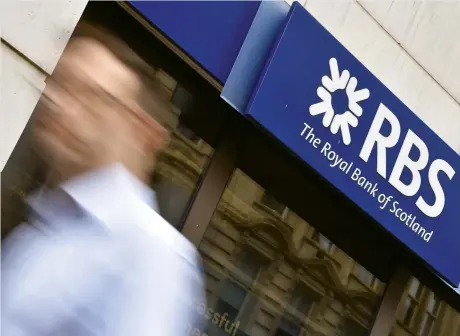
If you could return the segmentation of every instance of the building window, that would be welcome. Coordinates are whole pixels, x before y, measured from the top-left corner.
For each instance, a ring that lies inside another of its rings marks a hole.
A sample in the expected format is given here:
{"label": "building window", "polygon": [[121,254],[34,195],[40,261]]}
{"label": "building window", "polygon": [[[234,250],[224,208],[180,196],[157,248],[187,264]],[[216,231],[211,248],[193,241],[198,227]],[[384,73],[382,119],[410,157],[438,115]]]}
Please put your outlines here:
{"label": "building window", "polygon": [[334,249],[334,244],[320,233],[316,230],[315,230],[312,236],[313,241],[315,241],[319,245],[321,249],[328,253],[332,253]]}
{"label": "building window", "polygon": [[412,320],[415,314],[417,306],[417,303],[411,297],[407,297],[404,304],[404,310],[403,317],[402,321],[404,325],[409,326],[410,326]]}
{"label": "building window", "polygon": [[234,332],[239,327],[238,316],[245,300],[247,296],[247,291],[239,285],[234,282],[230,279],[226,279],[222,285],[219,295],[213,308],[209,310],[209,319],[207,333],[214,336],[225,336]]}
{"label": "building window", "polygon": [[264,192],[260,201],[260,203],[271,210],[277,214],[281,216],[283,216],[286,210],[287,209],[285,205],[281,203],[273,197],[268,193]]}
{"label": "building window", "polygon": [[184,87],[179,84],[178,83],[171,97],[171,103],[172,103],[183,113],[187,112],[187,110],[191,108],[193,100],[193,97]]}
{"label": "building window", "polygon": [[201,140],[201,138],[195,134],[195,133],[184,125],[183,124],[179,124],[176,129],[178,133],[179,133],[193,143],[198,144]]}
{"label": "building window", "polygon": [[355,271],[354,273],[357,278],[364,284],[369,287],[373,287],[374,286],[376,282],[376,278],[368,271],[362,266],[357,264],[355,267]]}
{"label": "building window", "polygon": [[[222,281],[212,312],[215,315],[209,320],[207,333],[211,336],[223,336],[236,332],[240,325],[239,318],[244,313],[245,307],[250,300],[256,297],[247,294],[253,290],[258,277],[262,270],[268,263],[268,259],[253,249],[248,247],[239,254],[238,259],[234,263],[237,269],[233,273],[234,279],[231,276]],[[245,335],[241,329],[235,335]]]}
{"label": "building window", "polygon": [[398,320],[393,326],[391,334],[396,336],[401,335],[428,336],[435,336],[454,335],[460,336],[460,328],[455,335],[456,323],[460,320],[460,312],[456,309],[440,299],[428,287],[424,286],[417,279],[413,278],[407,283],[406,295],[401,302],[398,311]]}
{"label": "building window", "polygon": [[[337,278],[343,283],[347,283],[350,272],[340,272],[341,268],[357,263],[335,244],[334,251],[340,257],[329,267],[330,263],[310,258],[312,250],[317,250],[330,259],[320,246],[327,250],[331,250],[332,242],[316,233],[317,243],[312,240],[312,226],[290,209],[276,201],[267,193],[263,196],[263,188],[238,168],[234,173],[199,246],[207,272],[207,284],[210,297],[208,307],[223,310],[224,304],[216,305],[217,300],[225,301],[230,305],[230,299],[226,300],[222,290],[224,281],[228,281],[246,293],[239,308],[236,319],[239,326],[235,336],[242,332],[248,335],[304,336],[317,334],[326,335],[337,335],[337,331],[343,327],[341,316],[359,316],[362,327],[368,329],[372,324],[382,292],[359,285],[357,278],[353,277],[358,286],[352,288],[364,295],[335,295],[335,291],[330,279]],[[267,213],[276,213],[270,208],[289,215],[286,222],[278,220],[272,221],[260,220],[267,217]],[[242,240],[246,243],[241,253],[235,254]],[[275,267],[266,267],[270,258],[276,259]],[[212,332],[206,332],[208,336],[223,335]],[[280,225],[280,231],[273,228]],[[362,300],[363,296],[368,297],[368,300]],[[208,320],[208,325],[213,322]]]}
{"label": "building window", "polygon": [[439,308],[440,302],[432,292],[429,295],[428,302],[427,306],[420,324],[419,331],[419,336],[430,336],[435,323]]}
{"label": "building window", "polygon": [[319,296],[308,290],[306,286],[300,283],[293,291],[289,305],[284,315],[281,319],[275,332],[275,335],[282,336],[299,336],[306,319],[311,313],[319,298]]}
{"label": "building window", "polygon": [[369,331],[365,328],[363,327],[355,321],[350,319],[347,319],[344,324],[342,329],[339,335],[342,336],[364,336],[368,335]]}
{"label": "building window", "polygon": [[404,325],[410,327],[412,323],[417,309],[419,304],[422,291],[422,287],[417,279],[414,278],[411,283],[408,293],[408,295],[404,303],[403,311],[401,320]]}
{"label": "building window", "polygon": [[274,334],[274,336],[299,336],[302,328],[295,323],[289,320],[285,317],[283,317],[280,322],[279,325]]}
{"label": "building window", "polygon": [[239,256],[237,261],[234,263],[237,269],[238,274],[241,279],[248,287],[252,287],[253,284],[259,275],[262,269],[263,268],[268,265],[268,260],[258,252],[255,251],[251,248],[245,248]]}
{"label": "building window", "polygon": [[312,294],[309,290],[306,289],[304,285],[298,285],[294,291],[291,299],[290,306],[297,311],[296,312],[302,316],[302,318],[307,316],[310,314],[318,299],[317,295]]}

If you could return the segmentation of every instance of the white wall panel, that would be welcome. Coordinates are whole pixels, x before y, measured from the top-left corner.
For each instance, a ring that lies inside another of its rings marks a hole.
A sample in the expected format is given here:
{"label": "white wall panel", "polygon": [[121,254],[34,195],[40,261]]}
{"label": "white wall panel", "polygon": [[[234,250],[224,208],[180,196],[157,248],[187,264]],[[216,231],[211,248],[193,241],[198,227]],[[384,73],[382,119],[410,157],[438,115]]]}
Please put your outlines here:
{"label": "white wall panel", "polygon": [[[306,7],[310,13],[321,23],[387,86],[397,96],[446,142],[456,151],[460,153],[460,105],[449,95],[447,91],[432,78],[423,67],[418,64],[380,25],[360,4],[353,0],[307,0]],[[443,35],[437,38],[442,39]],[[395,18],[395,23],[399,19]]]}
{"label": "white wall panel", "polygon": [[8,47],[2,43],[0,54],[2,66],[1,73],[1,89],[0,124],[0,172],[2,171],[24,128],[34,108],[45,85],[45,75],[39,71]]}
{"label": "white wall panel", "polygon": [[377,1],[359,0],[360,3],[385,30],[407,50],[410,55],[426,69],[456,100],[460,102],[460,86],[457,81],[460,76],[460,2],[455,0],[442,1],[400,0],[383,0]]}
{"label": "white wall panel", "polygon": [[25,55],[46,72],[50,74],[53,70],[67,43],[87,3],[87,0],[1,0],[0,21],[2,24],[2,33],[5,40]]}
{"label": "white wall panel", "polygon": [[33,110],[44,87],[45,75],[37,70],[37,67],[49,74],[53,71],[87,3],[87,0],[5,0],[0,2],[0,19],[2,31],[2,39],[16,49],[17,53],[3,43],[1,53],[1,68],[2,72],[1,81],[0,138],[0,172],[15,146]]}

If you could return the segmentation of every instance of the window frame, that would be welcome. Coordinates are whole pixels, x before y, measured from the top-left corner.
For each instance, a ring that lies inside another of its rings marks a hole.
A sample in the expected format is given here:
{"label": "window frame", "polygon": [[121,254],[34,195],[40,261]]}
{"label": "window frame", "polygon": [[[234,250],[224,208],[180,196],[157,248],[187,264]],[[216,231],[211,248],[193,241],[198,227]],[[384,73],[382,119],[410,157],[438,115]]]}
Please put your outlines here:
{"label": "window frame", "polygon": [[[265,190],[264,191],[260,198],[256,203],[256,204],[261,206],[272,214],[280,218],[280,219],[284,219],[286,216],[288,211],[289,211],[288,207],[279,201],[273,196]],[[279,211],[272,206],[269,205],[267,201],[273,201],[277,203],[282,207],[281,211]]]}
{"label": "window frame", "polygon": [[[404,326],[412,330],[414,326],[414,321],[421,306],[422,298],[424,294],[424,288],[420,281],[414,277],[411,281],[405,298],[401,301],[408,300],[412,304],[413,310],[412,315],[407,322],[405,320],[407,315],[407,311],[405,309],[403,304],[403,316],[401,316],[400,321]],[[414,284],[416,285],[415,293],[411,293],[411,289]]]}
{"label": "window frame", "polygon": [[[332,256],[336,249],[336,248],[335,244],[323,235],[316,229],[314,229],[311,238],[317,245],[320,250]],[[322,240],[323,238],[323,243],[325,240],[327,246],[323,246]]]}
{"label": "window frame", "polygon": [[[290,292],[288,307],[284,309],[284,311],[276,323],[271,330],[271,332],[274,336],[278,330],[283,320],[286,320],[290,323],[297,326],[299,329],[299,334],[294,336],[302,335],[302,333],[305,328],[305,320],[309,318],[317,305],[320,304],[321,296],[306,284],[302,282],[297,282],[293,289]],[[300,292],[304,298],[306,294],[310,295],[314,298],[312,303],[308,309],[308,312],[303,312],[299,311],[298,307],[292,305],[293,299],[297,292]]]}
{"label": "window frame", "polygon": [[[358,263],[355,263],[352,275],[360,282],[367,287],[371,289],[375,289],[377,284],[378,284],[378,278],[365,268],[365,267]],[[364,277],[359,274],[363,274],[357,270],[359,270],[365,272],[370,278],[372,280],[368,281],[363,279]]]}

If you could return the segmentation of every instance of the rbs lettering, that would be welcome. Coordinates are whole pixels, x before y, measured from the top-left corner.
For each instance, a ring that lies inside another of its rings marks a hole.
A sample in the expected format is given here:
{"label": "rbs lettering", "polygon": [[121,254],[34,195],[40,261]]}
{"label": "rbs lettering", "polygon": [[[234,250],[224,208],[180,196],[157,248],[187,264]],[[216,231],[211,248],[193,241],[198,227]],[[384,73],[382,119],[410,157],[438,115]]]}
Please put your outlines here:
{"label": "rbs lettering", "polygon": [[[433,218],[439,216],[442,212],[444,208],[446,199],[444,191],[439,179],[440,174],[443,173],[451,180],[455,174],[455,172],[451,165],[444,160],[440,159],[435,159],[430,164],[430,157],[428,148],[422,139],[409,129],[406,134],[395,163],[389,177],[389,183],[405,196],[411,197],[416,195],[419,191],[422,184],[422,177],[421,172],[428,168],[428,181],[435,197],[434,203],[430,204],[420,195],[417,199],[416,204],[419,209],[426,215]],[[396,146],[400,140],[401,132],[401,126],[395,114],[387,108],[384,104],[380,104],[360,153],[360,158],[367,163],[374,148],[376,148],[377,160],[377,171],[383,178],[387,179],[387,151]],[[400,180],[405,169],[411,173],[411,181],[407,184]],[[390,124],[390,132],[387,136],[381,132],[385,121]],[[414,159],[409,156],[413,149],[417,149],[419,154],[417,159]]]}

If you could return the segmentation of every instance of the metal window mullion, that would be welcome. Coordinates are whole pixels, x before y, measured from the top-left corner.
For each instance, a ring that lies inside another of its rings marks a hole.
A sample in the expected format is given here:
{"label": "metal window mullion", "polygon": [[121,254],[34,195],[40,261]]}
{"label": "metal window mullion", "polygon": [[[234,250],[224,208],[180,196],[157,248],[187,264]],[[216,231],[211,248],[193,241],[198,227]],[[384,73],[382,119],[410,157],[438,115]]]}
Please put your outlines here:
{"label": "metal window mullion", "polygon": [[375,320],[371,329],[370,336],[388,336],[396,322],[397,310],[409,281],[410,275],[408,271],[402,267],[399,267],[391,278],[386,288]]}
{"label": "metal window mullion", "polygon": [[181,231],[189,240],[198,247],[209,225],[227,185],[236,167],[237,152],[243,136],[238,132],[237,127],[233,127],[231,122],[217,145],[213,154],[204,172],[199,185],[195,192]]}

